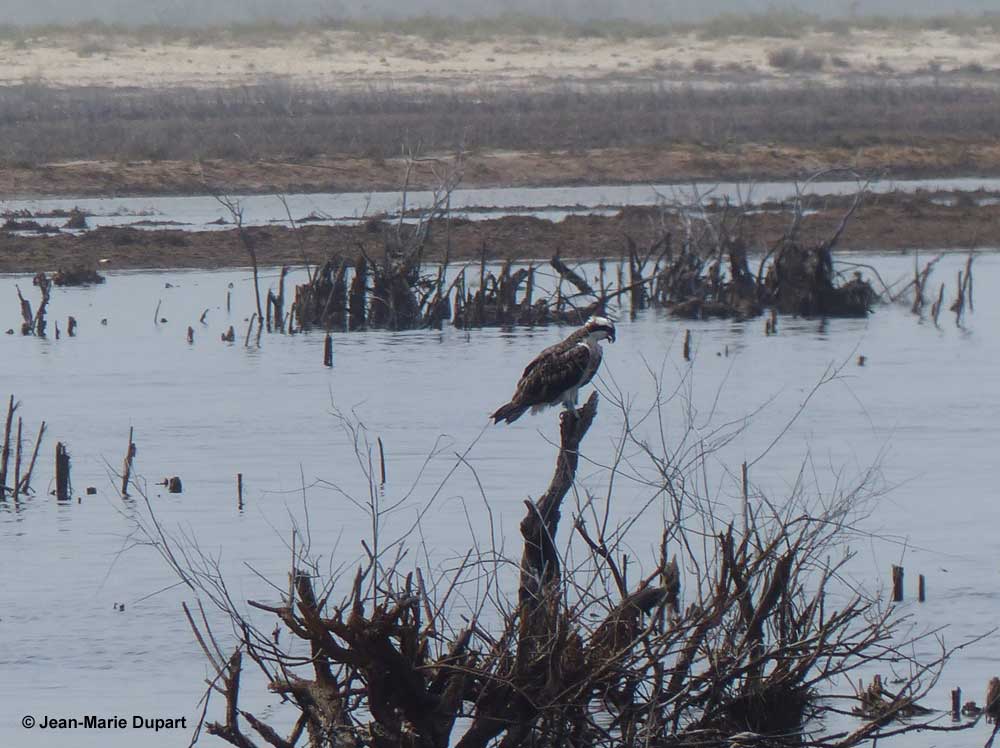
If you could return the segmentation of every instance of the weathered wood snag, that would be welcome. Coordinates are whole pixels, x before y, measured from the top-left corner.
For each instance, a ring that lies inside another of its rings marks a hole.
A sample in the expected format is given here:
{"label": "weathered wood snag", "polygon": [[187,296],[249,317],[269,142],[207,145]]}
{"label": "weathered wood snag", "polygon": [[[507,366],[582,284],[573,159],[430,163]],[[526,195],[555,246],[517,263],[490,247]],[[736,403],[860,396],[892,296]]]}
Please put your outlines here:
{"label": "weathered wood snag", "polygon": [[52,282],[44,272],[35,275],[32,284],[40,289],[41,297],[37,311],[33,313],[30,302],[24,298],[19,287],[15,283],[15,288],[19,299],[22,317],[21,335],[35,335],[39,337],[45,337],[46,331],[46,321],[45,317],[50,297]]}
{"label": "weathered wood snag", "polygon": [[71,462],[69,453],[65,446],[62,442],[57,442],[55,453],[55,469],[56,495],[58,500],[69,500],[71,497],[71,489],[70,470]]}
{"label": "weathered wood snag", "polygon": [[839,286],[835,284],[832,255],[828,246],[806,247],[796,243],[785,243],[778,249],[765,279],[764,290],[766,302],[781,312],[809,317],[816,316],[859,317],[867,315],[876,297],[874,290],[857,272],[849,282]]}
{"label": "weathered wood snag", "polygon": [[346,328],[347,309],[347,273],[350,265],[342,258],[336,257],[329,260],[312,274],[307,283],[296,286],[293,307],[300,330],[316,326],[342,330]]}
{"label": "weathered wood snag", "polygon": [[10,395],[4,430],[4,434],[2,448],[2,454],[0,454],[0,495],[5,496],[8,490],[7,481],[8,466],[11,453],[11,447],[10,440],[14,413],[17,407],[14,401],[13,395]]}
{"label": "weathered wood snag", "polygon": [[[581,408],[561,413],[554,472],[544,494],[525,503],[519,559],[471,549],[445,575],[401,567],[407,549],[397,545],[388,552],[374,527],[357,570],[335,600],[337,580],[323,577],[313,562],[298,554],[278,602],[249,601],[250,606],[276,616],[279,627],[254,625],[213,571],[200,577],[187,566],[185,581],[221,602],[241,640],[228,659],[216,647],[203,612],[200,623],[184,608],[226,702],[224,717],[207,723],[207,731],[240,748],[256,745],[256,736],[272,746],[407,748],[632,748],[720,748],[745,744],[845,748],[873,741],[884,728],[904,732],[928,726],[936,719],[916,703],[936,677],[940,659],[926,665],[911,660],[915,676],[892,694],[879,679],[846,697],[859,699],[857,730],[824,733],[822,716],[843,709],[828,705],[827,688],[861,668],[896,665],[900,651],[917,641],[895,643],[894,608],[861,596],[829,598],[827,585],[839,576],[840,564],[830,562],[830,551],[842,542],[836,526],[852,505],[844,503],[817,514],[768,513],[771,502],[749,502],[748,470],[744,470],[742,515],[723,521],[712,509],[701,515],[689,510],[688,476],[654,453],[653,460],[664,496],[676,491],[684,520],[665,521],[659,548],[650,562],[630,564],[610,513],[588,530],[583,512],[559,535],[566,498],[576,483],[581,444],[597,416],[596,392]],[[294,726],[284,735],[239,705],[243,657],[249,657],[267,675],[270,689],[299,710]],[[368,453],[357,452],[370,490],[373,525],[377,525],[385,478],[374,440],[362,437]],[[642,568],[642,578],[629,580],[629,569]],[[516,580],[497,570],[518,568]],[[646,445],[637,443],[629,467]],[[934,729],[965,729],[969,722]],[[163,551],[174,564],[182,555]]]}
{"label": "weathered wood snag", "polygon": [[27,494],[31,492],[30,485],[34,467],[46,428],[46,422],[42,421],[37,435],[31,458],[26,471],[19,487],[20,494]]}
{"label": "weathered wood snag", "polygon": [[123,460],[121,491],[121,496],[128,497],[128,487],[131,475],[132,466],[136,453],[136,446],[133,440],[134,428],[130,427],[126,454]]}
{"label": "weathered wood snag", "polygon": [[332,339],[331,335],[327,333],[324,340],[324,346],[323,361],[325,367],[333,367],[333,354]]}
{"label": "weathered wood snag", "polygon": [[105,277],[99,274],[96,269],[77,266],[58,270],[52,277],[52,282],[57,286],[80,286],[100,284],[105,282]]}
{"label": "weathered wood snag", "polygon": [[904,590],[903,585],[904,575],[904,571],[903,567],[896,565],[892,565],[891,569],[892,585],[892,602],[902,602],[904,598]]}

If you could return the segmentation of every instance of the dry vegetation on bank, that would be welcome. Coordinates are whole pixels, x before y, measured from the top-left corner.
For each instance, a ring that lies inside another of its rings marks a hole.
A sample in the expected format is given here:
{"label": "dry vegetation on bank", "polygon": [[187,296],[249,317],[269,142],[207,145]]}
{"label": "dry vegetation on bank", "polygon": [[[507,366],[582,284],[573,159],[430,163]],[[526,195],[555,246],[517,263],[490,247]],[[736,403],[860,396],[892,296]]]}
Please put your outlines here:
{"label": "dry vegetation on bank", "polygon": [[736,177],[781,178],[830,166],[890,166],[894,175],[1000,174],[1000,154],[994,134],[1000,131],[1000,14],[914,19],[853,18],[849,23],[778,11],[756,16],[723,16],[696,26],[614,22],[565,22],[509,16],[468,22],[433,17],[380,23],[337,20],[303,26],[266,24],[194,29],[84,25],[76,27],[0,27],[0,151],[0,195],[198,192],[207,170],[229,192],[392,189],[399,185],[394,159],[405,147],[431,153],[466,151],[473,166],[464,177],[467,186],[669,181]]}
{"label": "dry vegetation on bank", "polygon": [[[611,92],[600,86],[572,86],[545,92],[483,90],[475,95],[437,93],[420,95],[393,90],[343,93],[275,81],[261,86],[224,89],[121,90],[104,88],[58,88],[36,83],[0,89],[0,158],[7,167],[34,167],[50,162],[92,159],[112,161],[225,159],[246,161],[282,159],[303,163],[322,156],[367,157],[375,162],[398,155],[404,146],[420,146],[425,152],[566,151],[577,154],[593,149],[678,147],[731,148],[756,143],[796,147],[858,149],[885,145],[976,144],[1000,129],[1000,91],[976,87],[908,86],[878,82],[843,87],[811,86],[785,89],[751,86],[704,89],[649,85]],[[973,170],[976,164],[955,164]]]}
{"label": "dry vegetation on bank", "polygon": [[[483,91],[476,97],[445,93],[419,96],[391,91],[344,94],[277,82],[239,89],[142,91],[80,88],[64,89],[35,84],[0,89],[0,196],[205,193],[209,184],[228,192],[357,191],[398,189],[402,167],[398,156],[410,146],[426,152],[466,152],[465,186],[682,182],[694,179],[787,179],[829,167],[884,168],[892,177],[1000,174],[1000,147],[990,133],[1000,132],[1000,89],[862,83],[849,87],[810,86],[788,89],[749,86],[707,89],[648,86],[613,92],[597,86],[568,86],[559,92]],[[423,186],[419,172],[413,186]]]}

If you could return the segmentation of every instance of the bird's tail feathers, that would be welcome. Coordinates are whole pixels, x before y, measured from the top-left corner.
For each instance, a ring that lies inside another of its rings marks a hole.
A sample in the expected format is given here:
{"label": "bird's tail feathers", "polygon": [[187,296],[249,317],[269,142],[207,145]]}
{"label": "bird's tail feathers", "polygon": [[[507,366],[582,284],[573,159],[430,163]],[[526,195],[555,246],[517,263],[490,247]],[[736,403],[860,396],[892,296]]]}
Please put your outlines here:
{"label": "bird's tail feathers", "polygon": [[496,410],[491,416],[494,422],[506,421],[507,423],[511,423],[518,419],[527,410],[527,406],[520,406],[516,405],[511,401]]}

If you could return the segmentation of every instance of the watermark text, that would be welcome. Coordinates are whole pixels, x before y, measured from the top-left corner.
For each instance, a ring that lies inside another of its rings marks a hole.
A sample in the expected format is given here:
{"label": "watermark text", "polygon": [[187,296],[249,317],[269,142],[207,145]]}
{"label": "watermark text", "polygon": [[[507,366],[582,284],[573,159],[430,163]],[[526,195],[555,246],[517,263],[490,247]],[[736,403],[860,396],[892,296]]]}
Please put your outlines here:
{"label": "watermark text", "polygon": [[165,717],[150,715],[84,715],[68,717],[53,715],[43,715],[39,717],[32,715],[25,715],[20,722],[25,729],[62,730],[82,729],[95,730],[141,730],[157,732],[163,730],[187,729],[187,716]]}

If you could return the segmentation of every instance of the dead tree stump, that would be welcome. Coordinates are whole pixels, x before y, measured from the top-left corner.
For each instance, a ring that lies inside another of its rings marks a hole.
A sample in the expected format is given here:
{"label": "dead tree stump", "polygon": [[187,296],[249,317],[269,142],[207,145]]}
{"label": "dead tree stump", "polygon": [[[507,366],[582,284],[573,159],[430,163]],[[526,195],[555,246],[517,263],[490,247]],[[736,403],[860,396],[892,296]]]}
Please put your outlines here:
{"label": "dead tree stump", "polygon": [[904,598],[903,586],[904,570],[902,566],[892,565],[891,569],[893,590],[892,595],[892,602],[902,602]]}
{"label": "dead tree stump", "polygon": [[71,485],[70,472],[71,462],[70,455],[63,442],[57,442],[55,452],[56,494],[57,500],[69,500],[71,497]]}

